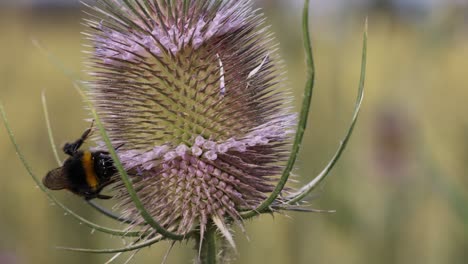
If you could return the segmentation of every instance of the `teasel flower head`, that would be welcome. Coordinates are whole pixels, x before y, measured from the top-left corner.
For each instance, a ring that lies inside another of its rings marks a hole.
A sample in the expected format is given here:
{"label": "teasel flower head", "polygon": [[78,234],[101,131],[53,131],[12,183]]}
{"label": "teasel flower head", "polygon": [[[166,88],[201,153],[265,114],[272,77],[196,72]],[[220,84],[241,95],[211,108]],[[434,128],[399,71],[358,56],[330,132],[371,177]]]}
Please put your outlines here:
{"label": "teasel flower head", "polygon": [[[264,24],[264,17],[254,10],[249,0],[232,1],[132,1],[108,0],[98,2],[98,7],[94,7],[93,18],[87,22],[90,29],[88,37],[92,44],[90,73],[93,78],[88,96],[93,103],[114,146],[121,145],[117,153],[125,169],[131,177],[138,196],[151,216],[165,228],[179,234],[185,234],[197,227],[203,232],[209,222],[214,222],[229,240],[227,220],[241,222],[240,212],[255,209],[273,190],[287,160],[296,117],[290,110],[290,98],[283,84],[283,69],[272,35]],[[116,186],[120,207],[124,216],[134,219],[134,224],[139,225],[145,222],[139,215],[125,187],[122,183]]]}
{"label": "teasel flower head", "polygon": [[[337,151],[323,171],[307,184],[297,190],[286,185],[297,157],[307,123],[315,75],[308,24],[308,0],[304,0],[303,33],[307,67],[307,78],[299,119],[291,110],[291,98],[285,83],[282,64],[273,35],[269,31],[262,14],[253,8],[250,0],[98,0],[95,4],[88,6],[86,24],[89,30],[84,33],[91,44],[88,51],[90,81],[85,84],[78,82],[79,90],[88,105],[99,132],[94,134],[97,145],[95,149],[109,153],[118,172],[113,179],[115,207],[122,215],[118,215],[89,201],[91,205],[110,217],[130,225],[125,230],[114,230],[97,225],[75,214],[56,199],[36,177],[18,147],[1,104],[0,109],[2,119],[19,156],[28,172],[50,199],[76,218],[96,230],[125,237],[137,237],[129,246],[120,249],[98,250],[66,248],[70,250],[104,253],[133,251],[165,239],[177,241],[193,238],[198,242],[199,258],[203,263],[215,263],[221,254],[215,242],[220,233],[233,249],[235,245],[231,232],[233,224],[243,225],[243,220],[260,214],[286,210],[315,211],[303,208],[303,200],[323,181],[339,159],[352,133],[363,98],[367,34],[365,33],[358,95],[350,126]],[[43,103],[52,147],[54,147],[44,96]],[[60,159],[54,150],[59,165]]]}

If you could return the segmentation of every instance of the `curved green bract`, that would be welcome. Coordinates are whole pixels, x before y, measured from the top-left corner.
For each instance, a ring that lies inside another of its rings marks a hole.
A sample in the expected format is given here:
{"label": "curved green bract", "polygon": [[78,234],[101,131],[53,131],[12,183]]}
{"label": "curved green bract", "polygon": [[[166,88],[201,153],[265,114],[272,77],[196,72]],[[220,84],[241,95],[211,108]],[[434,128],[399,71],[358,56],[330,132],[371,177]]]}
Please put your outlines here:
{"label": "curved green bract", "polygon": [[41,95],[42,103],[46,125],[48,133],[49,140],[51,145],[54,156],[57,162],[58,166],[62,166],[62,161],[60,160],[54,139],[50,122],[50,120],[48,112],[46,99],[44,90]]}
{"label": "curved green bract", "polygon": [[51,63],[64,74],[69,78],[73,80],[79,80],[79,75],[68,67],[66,67],[64,63],[52,53],[47,50],[38,40],[33,38],[32,40],[33,44],[40,52],[44,54]]}
{"label": "curved green bract", "polygon": [[129,232],[103,227],[87,220],[78,215],[56,199],[46,188],[42,183],[35,175],[31,167],[27,161],[22,153],[11,129],[4,110],[3,104],[0,103],[0,111],[3,122],[9,136],[10,140],[13,145],[18,156],[24,167],[40,189],[47,195],[49,199],[63,209],[67,213],[74,217],[79,221],[84,224],[96,230],[101,232],[119,236],[125,236],[132,237],[141,236],[145,234],[138,231],[133,232]]}
{"label": "curved green bract", "polygon": [[307,71],[307,79],[304,91],[302,107],[295,137],[290,157],[279,181],[275,188],[268,198],[255,209],[253,210],[241,213],[242,218],[250,218],[269,209],[269,207],[276,199],[283,189],[289,177],[290,173],[293,168],[301,145],[305,130],[307,126],[307,121],[311,104],[312,97],[315,77],[315,70],[311,43],[309,31],[309,0],[305,0],[304,3],[302,21],[302,29],[304,45],[306,55]]}
{"label": "curved green bract", "polygon": [[57,249],[59,249],[78,252],[91,253],[118,253],[132,251],[140,249],[145,247],[150,246],[162,240],[163,239],[161,236],[157,236],[144,242],[126,247],[122,248],[108,249],[89,249],[81,248],[61,247],[57,247]]}
{"label": "curved green bract", "polygon": [[361,72],[359,84],[358,93],[350,126],[349,127],[345,136],[341,142],[340,145],[332,158],[324,169],[314,179],[304,186],[297,192],[293,194],[286,198],[288,204],[294,204],[299,202],[309,194],[325,179],[328,174],[333,168],[343,152],[346,147],[349,140],[351,136],[359,114],[361,105],[363,100],[364,90],[364,86],[366,71],[367,49],[367,20],[366,18],[363,40],[363,45],[361,67]]}
{"label": "curved green bract", "polygon": [[125,186],[133,202],[138,210],[140,214],[147,224],[154,228],[157,232],[166,238],[169,238],[175,240],[181,240],[187,237],[188,234],[184,234],[182,235],[173,233],[169,231],[160,225],[157,221],[153,219],[151,215],[147,212],[138,196],[137,195],[135,190],[115,150],[99,117],[94,107],[91,102],[80,88],[76,82],[75,85],[76,88],[88,105],[98,128],[112,158],[114,162],[114,165],[118,171]]}

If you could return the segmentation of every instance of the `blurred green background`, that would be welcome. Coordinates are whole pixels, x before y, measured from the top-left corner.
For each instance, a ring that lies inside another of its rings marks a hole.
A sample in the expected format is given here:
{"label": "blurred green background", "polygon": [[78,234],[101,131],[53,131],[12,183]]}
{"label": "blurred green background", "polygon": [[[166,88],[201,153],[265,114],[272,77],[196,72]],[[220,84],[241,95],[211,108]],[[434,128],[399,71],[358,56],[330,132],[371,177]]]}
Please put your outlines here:
{"label": "blurred green background", "polygon": [[[468,129],[468,5],[460,1],[384,1],[332,1],[328,4],[312,0],[312,31],[317,77],[311,117],[296,172],[298,182],[305,182],[320,172],[336,149],[349,123],[358,83],[364,17],[369,14],[369,42],[366,93],[361,115],[352,139],[340,162],[321,189],[310,202],[314,208],[337,210],[332,214],[289,213],[285,215],[265,215],[246,223],[248,239],[240,230],[236,230],[236,239],[239,245],[236,263],[452,263],[468,263]],[[77,1],[47,5],[45,1],[9,1],[0,4],[0,99],[4,105],[20,146],[39,177],[56,165],[49,143],[41,103],[41,92],[45,91],[56,141],[60,145],[68,140],[77,138],[88,125],[83,119],[90,117],[63,68],[68,68],[85,79],[82,48],[85,43],[80,32],[85,29],[80,23],[84,15]],[[39,263],[104,263],[113,256],[75,253],[57,250],[55,246],[98,248],[123,247],[123,241],[119,238],[92,232],[51,204],[24,170],[2,126],[0,133],[0,264]],[[281,45],[280,50],[288,67],[288,76],[298,103],[305,79],[304,63],[300,33],[300,1],[266,1],[255,3],[263,8]],[[60,192],[56,195],[68,205],[89,219],[107,226],[120,227],[94,211],[81,200],[69,193]],[[169,246],[167,242],[139,251],[133,263],[160,263]],[[194,253],[192,243],[176,244],[167,263],[190,263]],[[59,67],[32,44],[35,39],[65,64]],[[123,263],[129,254],[124,254],[115,263]]]}

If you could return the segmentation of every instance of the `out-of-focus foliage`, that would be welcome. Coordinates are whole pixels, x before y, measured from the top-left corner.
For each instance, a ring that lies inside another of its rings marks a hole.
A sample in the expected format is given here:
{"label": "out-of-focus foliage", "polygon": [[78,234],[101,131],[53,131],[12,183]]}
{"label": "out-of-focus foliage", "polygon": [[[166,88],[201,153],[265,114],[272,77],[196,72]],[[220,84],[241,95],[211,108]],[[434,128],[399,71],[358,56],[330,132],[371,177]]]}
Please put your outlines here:
{"label": "out-of-focus foliage", "polygon": [[[311,204],[314,208],[338,210],[333,214],[293,214],[273,218],[266,216],[246,224],[249,242],[239,229],[235,231],[240,245],[238,263],[465,263],[468,256],[468,181],[466,176],[468,153],[468,77],[468,35],[467,10],[442,8],[423,16],[413,13],[403,13],[377,5],[364,9],[350,9],[322,16],[319,7],[312,7],[315,18],[311,24],[317,71],[316,92],[309,126],[296,172],[298,181],[304,182],[318,173],[333,153],[348,124],[358,82],[362,31],[365,13],[369,12],[369,41],[366,97],[356,130],[342,160]],[[88,125],[84,119],[89,117],[64,70],[65,66],[85,79],[83,60],[80,20],[82,16],[78,10],[38,9],[0,10],[0,99],[4,104],[19,143],[37,174],[42,175],[56,165],[48,141],[41,105],[41,91],[46,91],[56,141],[60,144],[79,136]],[[102,248],[122,247],[107,235],[93,233],[50,204],[21,166],[3,128],[0,132],[0,263],[103,263],[112,256],[71,253],[55,250],[54,245]],[[288,75],[298,103],[305,76],[300,30],[299,10],[286,13],[275,4],[266,5],[267,16],[281,44],[280,48],[288,67]],[[58,192],[59,198],[88,218],[115,227],[119,226],[96,213],[78,198],[68,193]],[[159,263],[170,244],[163,243],[137,254],[135,263]],[[189,263],[193,245],[177,244],[167,263]],[[66,65],[57,65],[34,47],[32,39],[36,39]]]}

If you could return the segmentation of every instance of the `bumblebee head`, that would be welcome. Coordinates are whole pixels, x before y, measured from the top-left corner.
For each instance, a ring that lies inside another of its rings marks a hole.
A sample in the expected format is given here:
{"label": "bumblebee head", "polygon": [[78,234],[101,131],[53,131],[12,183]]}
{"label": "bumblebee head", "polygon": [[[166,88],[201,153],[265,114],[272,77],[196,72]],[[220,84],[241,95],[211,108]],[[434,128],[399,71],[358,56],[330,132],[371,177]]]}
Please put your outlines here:
{"label": "bumblebee head", "polygon": [[42,182],[44,186],[51,190],[60,190],[65,189],[68,187],[68,183],[66,178],[62,169],[62,167],[61,167],[54,169],[47,173],[47,175],[43,178]]}

